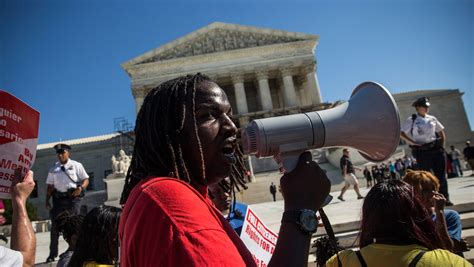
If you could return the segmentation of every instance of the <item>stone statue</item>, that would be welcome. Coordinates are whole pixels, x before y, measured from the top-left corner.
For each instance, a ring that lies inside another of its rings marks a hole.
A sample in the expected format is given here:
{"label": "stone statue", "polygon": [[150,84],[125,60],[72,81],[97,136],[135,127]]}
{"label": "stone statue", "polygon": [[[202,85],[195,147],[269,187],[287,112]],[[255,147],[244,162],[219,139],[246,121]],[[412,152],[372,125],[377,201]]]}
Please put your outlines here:
{"label": "stone statue", "polygon": [[119,163],[119,173],[125,173],[127,172],[131,162],[130,157],[125,154],[124,150],[120,150],[119,153],[118,161]]}
{"label": "stone statue", "polygon": [[131,157],[127,155],[126,154],[124,150],[120,150],[117,158],[114,154],[111,158],[112,168],[113,174],[112,172],[111,177],[118,177],[125,176],[127,172],[131,162]]}

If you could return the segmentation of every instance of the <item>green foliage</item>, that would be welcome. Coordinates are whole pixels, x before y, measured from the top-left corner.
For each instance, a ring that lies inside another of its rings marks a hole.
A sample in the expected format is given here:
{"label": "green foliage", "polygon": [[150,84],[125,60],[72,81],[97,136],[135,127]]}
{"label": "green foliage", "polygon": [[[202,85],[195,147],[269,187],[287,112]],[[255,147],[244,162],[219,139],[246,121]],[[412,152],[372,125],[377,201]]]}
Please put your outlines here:
{"label": "green foliage", "polygon": [[[12,220],[12,215],[13,213],[12,208],[12,204],[10,199],[5,199],[3,200],[5,208],[5,213],[2,215],[6,218],[7,222],[4,224],[11,224]],[[27,201],[26,206],[27,212],[30,219],[30,221],[35,221],[38,219],[36,207]]]}

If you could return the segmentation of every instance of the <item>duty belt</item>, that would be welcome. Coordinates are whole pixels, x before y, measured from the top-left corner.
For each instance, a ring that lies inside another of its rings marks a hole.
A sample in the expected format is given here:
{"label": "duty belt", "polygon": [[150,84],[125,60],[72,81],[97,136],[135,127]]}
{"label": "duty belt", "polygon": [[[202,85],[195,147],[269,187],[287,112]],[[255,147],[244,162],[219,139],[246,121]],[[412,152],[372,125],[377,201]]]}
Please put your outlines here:
{"label": "duty belt", "polygon": [[435,141],[421,145],[422,146],[410,146],[413,150],[418,151],[428,151],[435,150],[441,148],[441,145],[440,145],[438,140],[435,140]]}
{"label": "duty belt", "polygon": [[70,196],[71,195],[67,192],[60,192],[56,190],[55,190],[53,194],[56,198],[69,198]]}

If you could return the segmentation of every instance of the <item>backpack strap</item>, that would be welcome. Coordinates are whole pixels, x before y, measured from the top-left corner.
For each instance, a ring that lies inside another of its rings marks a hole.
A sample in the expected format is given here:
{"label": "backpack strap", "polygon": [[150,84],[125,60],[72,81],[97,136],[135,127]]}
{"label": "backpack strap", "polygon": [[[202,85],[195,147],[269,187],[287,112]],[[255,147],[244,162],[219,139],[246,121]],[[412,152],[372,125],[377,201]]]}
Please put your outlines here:
{"label": "backpack strap", "polygon": [[425,251],[420,251],[413,259],[408,266],[409,267],[415,267],[419,261],[425,253]]}
{"label": "backpack strap", "polygon": [[360,263],[361,263],[361,267],[367,267],[367,265],[360,251],[361,250],[359,250],[355,251],[355,252],[358,258]]}
{"label": "backpack strap", "polygon": [[323,223],[325,229],[328,236],[329,242],[331,245],[336,251],[336,256],[338,264],[338,267],[342,267],[342,263],[339,256],[338,249],[338,243],[337,238],[336,238],[331,224],[326,214],[322,208],[321,207],[318,211],[321,219]]}

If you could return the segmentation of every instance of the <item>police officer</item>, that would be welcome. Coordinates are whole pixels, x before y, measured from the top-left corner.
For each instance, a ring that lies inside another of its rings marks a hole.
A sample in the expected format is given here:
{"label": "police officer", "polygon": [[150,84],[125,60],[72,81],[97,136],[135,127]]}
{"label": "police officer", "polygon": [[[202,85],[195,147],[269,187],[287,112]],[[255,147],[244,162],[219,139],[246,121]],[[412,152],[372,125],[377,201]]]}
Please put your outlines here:
{"label": "police officer", "polygon": [[[59,161],[50,169],[46,180],[47,186],[46,203],[46,207],[50,212],[50,216],[52,223],[50,235],[51,239],[50,244],[50,253],[46,261],[47,262],[53,262],[58,255],[58,243],[59,233],[57,227],[57,222],[56,218],[61,212],[66,211],[70,212],[72,214],[78,214],[80,210],[80,202],[89,183],[89,177],[81,163],[70,159],[69,156],[70,146],[66,144],[58,144],[54,146]],[[53,198],[53,206],[50,205],[50,198]]]}
{"label": "police officer", "polygon": [[433,172],[435,176],[439,179],[440,185],[440,193],[442,193],[446,199],[446,205],[449,206],[453,205],[449,199],[448,186],[446,178],[446,154],[444,149],[446,136],[445,137],[444,127],[437,119],[437,118],[428,114],[430,105],[428,97],[421,97],[412,104],[416,109],[416,113],[411,116],[402,124],[401,131],[401,138],[405,140],[411,147],[413,156],[416,158],[419,170],[420,169]]}

